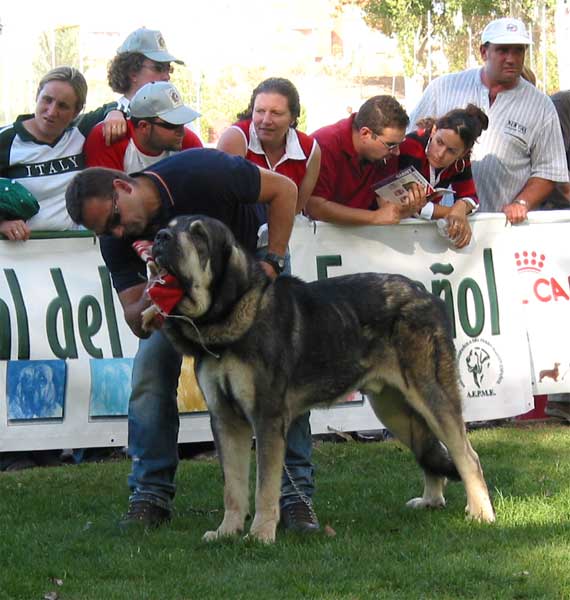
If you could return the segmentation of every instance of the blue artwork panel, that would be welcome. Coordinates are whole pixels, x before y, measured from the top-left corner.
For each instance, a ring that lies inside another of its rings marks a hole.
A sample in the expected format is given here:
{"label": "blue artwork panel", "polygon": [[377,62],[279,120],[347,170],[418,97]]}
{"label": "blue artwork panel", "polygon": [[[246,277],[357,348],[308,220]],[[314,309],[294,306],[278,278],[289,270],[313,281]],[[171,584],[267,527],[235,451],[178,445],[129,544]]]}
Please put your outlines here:
{"label": "blue artwork panel", "polygon": [[8,361],[6,391],[8,415],[8,420],[62,419],[66,384],[66,363],[62,360],[17,360],[19,361]]}
{"label": "blue artwork panel", "polygon": [[91,380],[90,417],[121,416],[126,416],[128,411],[128,403],[131,392],[131,375],[133,362],[133,358],[116,358],[114,359],[94,359],[90,360]]}

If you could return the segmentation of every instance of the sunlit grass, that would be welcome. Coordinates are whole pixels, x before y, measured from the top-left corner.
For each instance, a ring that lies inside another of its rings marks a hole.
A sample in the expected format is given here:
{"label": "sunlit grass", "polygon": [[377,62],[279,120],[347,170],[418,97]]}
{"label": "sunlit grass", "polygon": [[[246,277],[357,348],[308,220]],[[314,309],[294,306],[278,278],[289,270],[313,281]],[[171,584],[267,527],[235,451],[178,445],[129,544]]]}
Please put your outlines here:
{"label": "sunlit grass", "polygon": [[327,525],[336,535],[297,536],[280,532],[274,547],[239,540],[208,545],[200,540],[204,531],[217,527],[222,515],[222,479],[217,461],[182,461],[179,469],[175,516],[170,526],[154,531],[121,533],[115,524],[127,505],[126,479],[130,466],[128,461],[40,469],[0,474],[0,599],[34,600],[56,591],[60,600],[159,600],[219,598],[402,599],[537,599],[570,598],[570,525],[570,430],[562,426],[545,425],[530,427],[512,426],[471,432],[470,439],[480,456],[497,512],[497,522],[493,527],[469,522],[464,519],[465,493],[460,483],[448,485],[446,510],[424,512],[405,509],[405,501],[421,492],[423,478],[410,453],[396,442],[370,443],[316,443],[314,454],[317,469],[316,509],[323,526]]}

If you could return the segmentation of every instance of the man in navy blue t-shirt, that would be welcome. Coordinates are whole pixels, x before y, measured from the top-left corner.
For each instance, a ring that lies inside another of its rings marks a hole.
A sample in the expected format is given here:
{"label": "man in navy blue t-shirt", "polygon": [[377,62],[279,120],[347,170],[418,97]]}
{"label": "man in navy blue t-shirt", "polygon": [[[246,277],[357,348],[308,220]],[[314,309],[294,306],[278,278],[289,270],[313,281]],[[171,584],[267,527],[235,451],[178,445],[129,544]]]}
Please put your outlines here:
{"label": "man in navy blue t-shirt", "polygon": [[[258,228],[267,220],[269,231],[269,249],[260,263],[269,276],[276,277],[282,270],[293,223],[298,189],[289,178],[256,166],[244,159],[211,149],[191,149],[154,164],[151,168],[130,176],[120,171],[94,167],[78,173],[69,185],[66,194],[67,209],[74,221],[87,227],[100,236],[101,251],[123,308],[126,322],[140,340],[133,367],[132,392],[129,404],[129,453],[133,460],[129,483],[131,493],[128,511],[121,524],[139,523],[148,526],[160,525],[170,519],[175,488],[174,479],[178,461],[177,444],[179,423],[176,400],[181,357],[160,330],[149,335],[141,327],[141,312],[151,304],[146,294],[146,268],[130,244],[137,239],[151,238],[176,215],[201,214],[219,219],[227,225],[242,244],[253,253],[256,249]],[[284,476],[281,508],[300,515],[298,519],[285,521],[293,528],[309,532],[320,528],[314,512],[305,510],[314,488],[308,412],[293,423],[289,432],[286,464],[294,482]]]}

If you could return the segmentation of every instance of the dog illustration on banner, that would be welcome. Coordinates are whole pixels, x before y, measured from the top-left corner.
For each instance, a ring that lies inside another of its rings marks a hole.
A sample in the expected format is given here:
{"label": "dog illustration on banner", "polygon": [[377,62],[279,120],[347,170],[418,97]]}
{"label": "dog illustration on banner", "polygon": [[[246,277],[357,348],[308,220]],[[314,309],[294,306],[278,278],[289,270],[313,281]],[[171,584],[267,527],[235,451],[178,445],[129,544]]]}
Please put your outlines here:
{"label": "dog illustration on banner", "polygon": [[551,378],[554,382],[558,382],[559,372],[560,363],[555,361],[553,369],[547,369],[539,371],[539,382],[542,382],[545,377]]}
{"label": "dog illustration on banner", "polygon": [[468,370],[472,375],[476,386],[480,389],[484,376],[484,370],[490,360],[490,355],[484,348],[476,347],[470,350],[466,358],[466,362]]}
{"label": "dog illustration on banner", "polygon": [[466,435],[454,345],[445,304],[416,282],[400,275],[361,273],[307,283],[295,277],[269,278],[256,260],[240,247],[229,229],[216,219],[198,216],[177,218],[155,236],[152,255],[159,269],[175,277],[184,295],[164,321],[163,330],[180,352],[194,357],[196,376],[207,403],[224,477],[224,517],[218,528],[203,535],[206,541],[242,533],[249,510],[248,483],[252,431],[256,438],[257,477],[255,513],[248,535],[263,542],[274,542],[279,518],[280,483],[285,453],[285,439],[292,420],[318,403],[329,405],[358,390],[365,394],[378,418],[413,452],[424,473],[424,494],[407,502],[411,508],[445,507],[444,490],[447,478],[461,479],[466,487],[468,517],[490,523],[495,516],[479,460]]}
{"label": "dog illustration on banner", "polygon": [[65,361],[55,360],[19,360],[9,362],[7,373],[7,391],[8,419],[13,420],[25,420],[62,418],[66,375],[66,368]]}

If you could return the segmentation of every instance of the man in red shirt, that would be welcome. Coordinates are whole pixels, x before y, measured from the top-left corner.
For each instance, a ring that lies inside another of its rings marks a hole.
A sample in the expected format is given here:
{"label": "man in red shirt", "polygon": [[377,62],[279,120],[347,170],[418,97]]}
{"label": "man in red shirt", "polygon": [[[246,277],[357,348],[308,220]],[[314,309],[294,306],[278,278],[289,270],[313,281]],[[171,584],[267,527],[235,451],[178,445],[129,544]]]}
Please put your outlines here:
{"label": "man in red shirt", "polygon": [[423,190],[417,189],[411,190],[406,203],[401,206],[388,202],[377,208],[373,185],[396,172],[399,146],[404,139],[409,119],[405,111],[395,98],[385,95],[372,97],[364,103],[357,113],[334,124],[321,128],[312,134],[321,148],[321,162],[320,175],[305,209],[311,218],[337,224],[364,225],[397,224],[401,219],[417,213],[425,202]]}
{"label": "man in red shirt", "polygon": [[88,167],[96,166],[112,168],[130,173],[141,171],[161,160],[188,148],[202,147],[202,143],[196,134],[184,126],[198,117],[199,113],[184,105],[176,88],[170,82],[150,82],[141,87],[132,99],[130,105],[130,118],[127,124],[127,136],[106,147],[101,129],[103,124],[97,125],[90,133],[84,145],[84,151]]}

